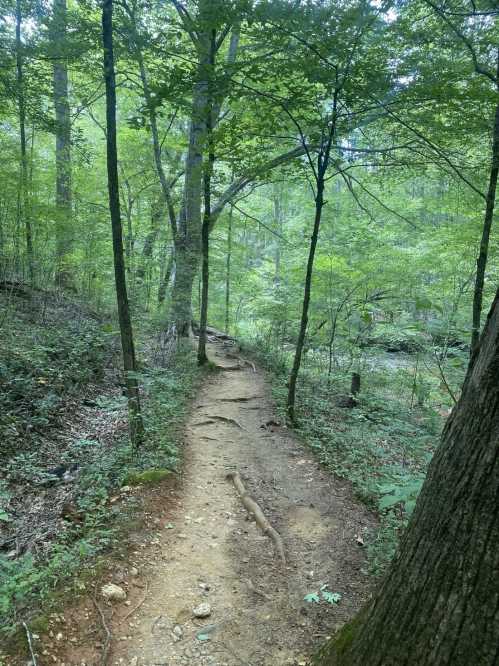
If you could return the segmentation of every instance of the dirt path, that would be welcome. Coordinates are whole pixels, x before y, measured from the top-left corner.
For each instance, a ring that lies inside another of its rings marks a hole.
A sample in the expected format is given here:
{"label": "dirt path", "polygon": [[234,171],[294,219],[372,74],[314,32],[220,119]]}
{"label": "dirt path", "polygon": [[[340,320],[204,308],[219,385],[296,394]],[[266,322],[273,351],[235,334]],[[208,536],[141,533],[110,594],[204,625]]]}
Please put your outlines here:
{"label": "dirt path", "polygon": [[[369,580],[363,572],[364,552],[355,539],[373,525],[369,513],[353,499],[348,485],[331,478],[286,428],[276,424],[265,376],[249,367],[241,370],[222,370],[214,375],[200,391],[186,429],[185,473],[174,515],[156,517],[162,528],[150,546],[132,553],[125,576],[136,590],[128,606],[119,603],[110,625],[113,638],[109,663],[136,666],[172,666],[179,663],[194,666],[278,666],[286,664],[304,664],[313,646],[349,618],[359,608],[369,591]],[[249,518],[234,487],[225,475],[234,470],[239,471],[246,485],[284,540],[287,562],[285,570],[274,553],[272,543]],[[305,595],[319,590],[324,585],[343,596],[337,605],[304,602]],[[221,347],[211,345],[210,355],[219,365],[234,366],[235,360],[224,357]],[[98,663],[98,645],[94,656],[71,653],[69,664]],[[212,613],[204,619],[194,619],[192,611],[203,602],[209,604]],[[141,603],[125,622],[122,618]]]}

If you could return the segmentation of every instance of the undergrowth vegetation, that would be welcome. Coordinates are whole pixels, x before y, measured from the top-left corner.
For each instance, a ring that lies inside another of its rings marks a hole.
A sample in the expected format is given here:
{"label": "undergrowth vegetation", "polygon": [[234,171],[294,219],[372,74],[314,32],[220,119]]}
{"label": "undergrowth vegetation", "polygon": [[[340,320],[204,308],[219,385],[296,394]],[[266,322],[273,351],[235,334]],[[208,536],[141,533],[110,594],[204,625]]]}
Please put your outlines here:
{"label": "undergrowth vegetation", "polygon": [[0,296],[0,332],[2,343],[0,350],[0,459],[17,448],[21,437],[24,450],[37,443],[38,435],[52,425],[56,425],[59,411],[64,405],[64,400],[77,394],[81,387],[91,381],[102,379],[105,366],[109,363],[114,353],[112,344],[96,316],[49,293],[42,293],[40,297],[30,298],[27,294],[20,298],[9,294]]}
{"label": "undergrowth vegetation", "polygon": [[[313,362],[308,362],[302,370],[298,395],[299,405],[297,430],[322,463],[337,475],[350,481],[358,497],[379,514],[379,527],[366,544],[371,572],[377,575],[382,573],[393,556],[401,533],[414,507],[444,421],[443,417],[451,403],[448,393],[442,389],[436,376],[416,356],[403,358],[412,362],[399,368],[394,361],[387,363],[384,350],[370,348],[370,354],[378,363],[363,363],[362,388],[354,408],[345,407],[350,390],[351,366],[338,363],[330,377]],[[274,396],[284,419],[290,354],[264,344],[261,340],[253,340],[245,346],[272,374]]]}
{"label": "undergrowth vegetation", "polygon": [[[74,589],[83,584],[76,574],[95,561],[96,555],[125,540],[125,530],[140,515],[141,505],[131,494],[119,491],[124,485],[157,484],[177,469],[181,455],[179,445],[184,416],[198,376],[192,349],[181,348],[166,368],[144,367],[138,377],[141,384],[147,439],[139,451],[132,450],[128,439],[126,401],[112,367],[105,369],[115,354],[114,337],[106,331],[108,326],[97,319],[83,315],[79,318],[59,318],[54,312],[41,318],[39,311],[9,307],[9,317],[2,322],[2,334],[10,339],[1,352],[2,412],[0,418],[2,433],[0,488],[0,636],[12,635],[26,612],[49,598],[63,583]],[[61,465],[78,465],[78,475],[65,485],[50,475],[50,467]]]}

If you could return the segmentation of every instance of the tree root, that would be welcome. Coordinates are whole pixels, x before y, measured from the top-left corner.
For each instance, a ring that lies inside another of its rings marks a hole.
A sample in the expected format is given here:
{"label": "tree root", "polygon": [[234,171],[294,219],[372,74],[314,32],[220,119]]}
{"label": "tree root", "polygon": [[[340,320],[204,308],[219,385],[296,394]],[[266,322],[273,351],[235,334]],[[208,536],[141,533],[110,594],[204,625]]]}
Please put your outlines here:
{"label": "tree root", "polygon": [[220,398],[219,401],[222,402],[246,402],[254,399],[258,399],[264,397],[260,395],[256,395],[254,396],[243,397],[225,398]]}
{"label": "tree root", "polygon": [[32,664],[32,666],[38,666],[37,663],[36,657],[33,646],[32,639],[32,635],[30,630],[26,622],[22,622],[24,628],[26,633]]}
{"label": "tree root", "polygon": [[231,418],[218,415],[210,415],[207,420],[197,422],[192,424],[194,426],[200,426],[213,424],[217,421],[221,421],[228,424],[233,425],[241,429],[244,429],[242,425],[236,420]]}
{"label": "tree root", "polygon": [[226,475],[227,479],[232,481],[241,498],[241,500],[247,511],[251,513],[264,534],[270,537],[273,542],[276,551],[279,556],[282,563],[285,567],[286,561],[282,537],[272,526],[265,516],[258,503],[248,493],[238,472],[234,472]]}
{"label": "tree root", "polygon": [[106,622],[106,618],[102,609],[97,602],[96,597],[96,591],[93,598],[93,603],[98,612],[99,613],[102,625],[106,634],[104,645],[102,650],[100,662],[101,666],[106,666],[108,660],[110,645],[112,635],[110,630]]}
{"label": "tree root", "polygon": [[233,425],[241,429],[243,429],[242,425],[236,420],[231,418],[226,417],[217,415],[214,415],[210,418],[215,419]]}

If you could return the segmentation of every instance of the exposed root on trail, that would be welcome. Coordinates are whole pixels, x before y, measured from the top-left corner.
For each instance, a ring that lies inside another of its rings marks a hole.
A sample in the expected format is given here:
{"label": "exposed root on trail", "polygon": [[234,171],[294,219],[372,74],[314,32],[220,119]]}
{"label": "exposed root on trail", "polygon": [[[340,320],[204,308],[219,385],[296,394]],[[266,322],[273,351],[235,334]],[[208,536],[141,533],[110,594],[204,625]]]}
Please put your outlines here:
{"label": "exposed root on trail", "polygon": [[30,653],[32,666],[38,666],[38,665],[32,641],[32,634],[27,624],[23,620],[22,624],[25,630]]}
{"label": "exposed root on trail", "polygon": [[228,398],[220,398],[219,401],[222,402],[247,402],[251,400],[258,399],[260,399],[264,396],[258,395],[253,396]]}
{"label": "exposed root on trail", "polygon": [[270,537],[274,544],[275,549],[283,565],[286,566],[286,560],[283,541],[279,533],[275,530],[267,519],[258,503],[249,494],[238,472],[228,473],[226,478],[232,481],[241,498],[241,500],[246,509],[254,516],[257,523],[264,534]]}
{"label": "exposed root on trail", "polygon": [[107,664],[112,636],[111,632],[107,623],[103,610],[97,602],[96,597],[96,591],[93,598],[93,603],[100,616],[101,622],[106,635],[101,655],[101,659],[100,662],[101,666],[106,666]]}
{"label": "exposed root on trail", "polygon": [[243,430],[243,426],[236,420],[235,419],[222,416],[218,415],[214,415],[210,418],[220,421],[233,425]]}
{"label": "exposed root on trail", "polygon": [[197,422],[192,424],[194,426],[200,426],[213,424],[219,421],[233,425],[241,429],[244,429],[242,425],[236,420],[232,418],[226,417],[219,415],[210,415],[208,419],[204,421]]}
{"label": "exposed root on trail", "polygon": [[225,353],[217,353],[216,355],[235,360],[238,362],[238,366],[227,366],[223,367],[219,366],[218,367],[223,370],[229,370],[242,369],[245,367],[251,367],[254,373],[256,373],[256,368],[253,362],[241,357],[237,354],[227,352]]}

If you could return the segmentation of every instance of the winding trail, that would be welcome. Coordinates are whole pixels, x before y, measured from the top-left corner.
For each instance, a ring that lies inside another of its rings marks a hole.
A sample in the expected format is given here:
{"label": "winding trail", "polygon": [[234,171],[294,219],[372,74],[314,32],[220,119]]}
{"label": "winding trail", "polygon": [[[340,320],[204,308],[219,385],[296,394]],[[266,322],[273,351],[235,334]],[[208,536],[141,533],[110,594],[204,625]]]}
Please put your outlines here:
{"label": "winding trail", "polygon": [[[369,594],[370,582],[363,570],[365,555],[356,538],[373,526],[373,519],[364,507],[353,499],[349,485],[330,476],[291,432],[277,422],[264,373],[247,366],[234,371],[234,359],[227,357],[221,345],[211,345],[209,351],[212,359],[222,368],[201,387],[186,427],[184,475],[176,507],[149,546],[131,553],[128,566],[136,565],[140,575],[128,581],[138,589],[131,602],[132,613],[123,621],[131,608],[120,604],[109,623],[113,638],[109,663],[136,666],[172,666],[179,664],[194,666],[272,666],[305,664],[314,647],[355,613]],[[248,516],[233,485],[225,476],[237,469],[248,489],[283,538],[287,563],[285,569],[274,552],[272,542]],[[305,595],[319,590],[324,585],[343,596],[337,605],[304,602]],[[98,663],[98,649],[94,656],[70,655],[69,664]],[[193,618],[192,609],[206,602],[212,610],[206,619]]]}

